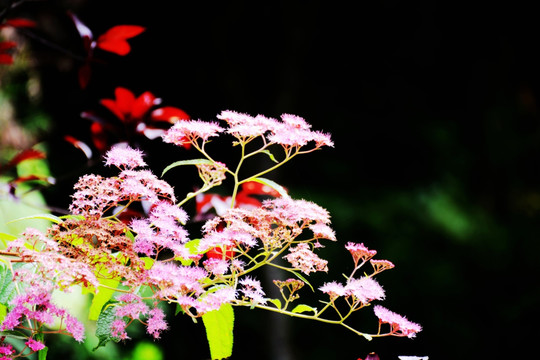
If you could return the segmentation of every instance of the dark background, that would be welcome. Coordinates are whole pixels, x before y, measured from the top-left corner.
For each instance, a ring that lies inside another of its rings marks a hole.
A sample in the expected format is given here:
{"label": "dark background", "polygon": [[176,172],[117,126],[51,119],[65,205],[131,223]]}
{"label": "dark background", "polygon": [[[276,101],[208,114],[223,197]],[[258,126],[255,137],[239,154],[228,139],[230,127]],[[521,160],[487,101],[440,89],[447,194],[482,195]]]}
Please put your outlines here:
{"label": "dark background", "polygon": [[[278,1],[232,1],[210,2],[158,1],[92,1],[28,3],[27,10],[39,14],[47,36],[76,51],[79,40],[64,11],[69,8],[98,35],[117,23],[147,26],[147,31],[129,41],[133,51],[125,57],[100,52],[105,63],[94,66],[89,88],[79,90],[76,77],[78,62],[59,53],[45,56],[51,50],[35,42],[32,48],[40,62],[35,66],[42,82],[43,105],[53,120],[53,127],[45,139],[50,143],[51,166],[60,184],[46,194],[52,205],[66,208],[70,187],[87,168],[83,157],[60,140],[65,133],[90,141],[87,121],[78,116],[82,110],[100,111],[99,98],[112,98],[115,86],[125,86],[137,94],[148,90],[163,99],[163,104],[182,108],[193,117],[211,121],[224,109],[276,117],[285,112],[302,116],[316,128],[332,134],[336,147],[294,160],[272,176],[296,197],[314,201],[330,210],[340,245],[355,240],[379,251],[378,257],[394,261],[396,268],[378,277],[388,296],[382,304],[425,327],[416,339],[386,338],[367,341],[342,328],[300,320],[281,320],[257,311],[238,309],[233,359],[357,359],[374,350],[385,360],[402,355],[428,356],[432,359],[523,358],[532,350],[538,334],[538,307],[540,178],[537,170],[540,160],[540,126],[536,99],[538,95],[538,26],[534,11],[517,3],[500,5],[495,3],[378,1],[370,2]],[[166,349],[166,358],[200,359],[207,357],[203,326],[177,317],[159,343]],[[190,154],[170,146],[140,139],[139,145],[148,150],[148,161],[158,169]],[[331,243],[323,251],[334,265],[328,276],[335,279],[350,270],[349,255],[342,247]],[[351,325],[374,332],[375,320],[368,309]],[[171,178],[179,192],[182,179]],[[92,164],[92,171],[99,171],[100,165]]]}

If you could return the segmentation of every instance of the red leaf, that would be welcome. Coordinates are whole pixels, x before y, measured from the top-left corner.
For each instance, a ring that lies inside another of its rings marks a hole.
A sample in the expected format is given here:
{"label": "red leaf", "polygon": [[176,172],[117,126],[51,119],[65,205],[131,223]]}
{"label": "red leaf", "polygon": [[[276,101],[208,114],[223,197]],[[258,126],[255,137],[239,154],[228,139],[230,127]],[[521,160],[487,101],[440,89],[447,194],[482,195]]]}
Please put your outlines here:
{"label": "red leaf", "polygon": [[143,117],[155,103],[157,99],[151,92],[147,91],[142,94],[135,100],[131,110],[131,114],[133,119],[139,119]]}
{"label": "red leaf", "polygon": [[135,97],[133,93],[129,90],[125,88],[121,87],[117,87],[115,90],[116,103],[119,110],[124,114],[131,114],[133,106],[135,101]]}
{"label": "red leaf", "polygon": [[125,117],[124,115],[118,108],[116,101],[111,99],[104,99],[100,100],[100,103],[108,109],[117,117],[121,120],[124,121]]}
{"label": "red leaf", "polygon": [[38,150],[32,149],[26,149],[28,150],[24,150],[11,159],[7,165],[8,166],[14,166],[26,160],[35,159],[43,159],[46,157],[44,153]]}
{"label": "red leaf", "polygon": [[163,121],[173,123],[179,120],[189,120],[190,116],[185,112],[181,109],[175,107],[167,106],[169,107],[164,107],[156,109],[151,113],[151,119],[155,121]]}
{"label": "red leaf", "polygon": [[32,20],[20,18],[12,18],[14,19],[9,19],[5,21],[4,25],[8,26],[17,27],[34,27],[36,26],[36,22]]}
{"label": "red leaf", "polygon": [[11,55],[7,54],[0,54],[0,64],[10,65],[13,64],[13,57]]}
{"label": "red leaf", "polygon": [[100,153],[104,153],[108,148],[108,141],[106,132],[104,128],[100,123],[94,122],[92,124],[90,128],[94,145],[98,150]]}
{"label": "red leaf", "polygon": [[102,35],[98,37],[96,44],[100,49],[114,53],[120,55],[125,55],[129,53],[131,49],[130,44],[125,40],[134,37],[145,31],[144,27],[133,25],[118,25],[111,28]]}
{"label": "red leaf", "polygon": [[6,51],[16,47],[17,45],[17,43],[12,41],[0,41],[0,51]]}

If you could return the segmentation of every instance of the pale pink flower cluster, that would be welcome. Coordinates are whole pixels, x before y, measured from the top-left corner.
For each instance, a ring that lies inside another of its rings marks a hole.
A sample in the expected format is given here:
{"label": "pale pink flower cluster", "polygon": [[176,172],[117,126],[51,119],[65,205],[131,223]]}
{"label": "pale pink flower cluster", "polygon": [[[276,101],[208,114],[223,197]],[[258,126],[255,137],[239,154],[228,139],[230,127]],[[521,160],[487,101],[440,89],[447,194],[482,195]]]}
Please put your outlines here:
{"label": "pale pink flower cluster", "polygon": [[109,166],[113,165],[121,169],[133,169],[139,167],[145,167],[146,165],[143,159],[143,152],[137,149],[134,149],[124,144],[122,145],[119,144],[114,146],[106,153],[105,158],[105,165]]}
{"label": "pale pink flower cluster", "polygon": [[260,115],[254,117],[247,114],[227,110],[220,113],[217,118],[225,121],[229,126],[227,132],[240,139],[247,139],[259,136],[265,136],[269,142],[279,144],[285,147],[300,147],[304,146],[310,142],[315,142],[315,147],[329,146],[333,147],[334,145],[329,135],[318,131],[311,131],[311,125],[306,122],[304,118],[290,114],[281,114],[281,121]]}
{"label": "pale pink flower cluster", "polygon": [[341,296],[349,297],[349,296],[353,297],[364,305],[368,304],[374,300],[382,300],[385,296],[385,292],[379,283],[373,278],[364,276],[364,277],[357,279],[349,279],[345,285],[334,281],[325,284],[318,289],[321,291],[329,295],[332,301]]}
{"label": "pale pink flower cluster", "polygon": [[370,259],[377,254],[377,250],[370,250],[366,247],[365,247],[363,243],[356,243],[350,242],[345,245],[346,249],[350,252],[353,257],[355,264],[358,264],[361,259],[363,263],[364,262]]}
{"label": "pale pink flower cluster", "polygon": [[391,334],[399,336],[405,336],[411,338],[415,337],[417,333],[421,331],[422,327],[418,324],[410,321],[403,316],[393,312],[382,306],[376,305],[373,309],[375,314],[379,319],[380,323],[385,323],[390,324],[391,328]]}
{"label": "pale pink flower cluster", "polygon": [[158,254],[162,249],[169,249],[173,251],[176,256],[187,259],[193,255],[182,245],[189,240],[187,231],[180,225],[186,223],[188,216],[184,210],[167,201],[160,201],[152,207],[147,218],[137,219],[132,220],[130,226],[136,233],[134,244],[134,250],[139,253],[151,256]]}
{"label": "pale pink flower cluster", "polygon": [[80,178],[73,188],[77,191],[72,195],[72,202],[69,209],[74,214],[88,216],[101,216],[109,210],[114,208],[124,201],[139,201],[144,200],[154,203],[164,199],[175,202],[174,189],[166,182],[158,178],[149,170],[134,170],[145,165],[141,151],[128,147],[116,147],[112,148],[106,155],[106,165],[114,165],[122,169],[118,177],[105,178],[99,175],[85,175]]}
{"label": "pale pink flower cluster", "polygon": [[196,143],[198,139],[202,139],[203,141],[207,141],[211,137],[219,136],[219,133],[225,131],[216,122],[207,122],[199,120],[190,120],[188,121],[180,121],[175,123],[163,136],[164,142],[171,143],[182,147],[186,142]]}
{"label": "pale pink flower cluster", "polygon": [[327,261],[320,258],[311,250],[308,244],[304,243],[299,243],[296,247],[292,247],[289,249],[290,253],[283,257],[295,268],[306,274],[313,272],[321,271],[328,272]]}
{"label": "pale pink flower cluster", "polygon": [[[37,230],[29,228],[21,234],[20,238],[10,243],[7,250],[17,252],[22,260],[26,262],[39,264],[39,273],[26,273],[21,279],[28,283],[28,276],[35,276],[41,281],[50,281],[50,285],[54,284],[55,288],[63,290],[69,289],[71,285],[80,284],[86,286],[90,285],[96,288],[100,284],[89,265],[83,262],[67,257],[58,250],[57,243],[47,238]],[[32,247],[26,247],[26,243],[32,244]],[[34,249],[42,249],[39,251]],[[13,275],[17,276],[17,272]]]}
{"label": "pale pink flower cluster", "polygon": [[249,299],[251,303],[258,304],[266,304],[266,299],[264,298],[265,294],[263,290],[259,281],[251,277],[247,276],[238,281],[242,285],[242,289],[240,290],[245,297]]}

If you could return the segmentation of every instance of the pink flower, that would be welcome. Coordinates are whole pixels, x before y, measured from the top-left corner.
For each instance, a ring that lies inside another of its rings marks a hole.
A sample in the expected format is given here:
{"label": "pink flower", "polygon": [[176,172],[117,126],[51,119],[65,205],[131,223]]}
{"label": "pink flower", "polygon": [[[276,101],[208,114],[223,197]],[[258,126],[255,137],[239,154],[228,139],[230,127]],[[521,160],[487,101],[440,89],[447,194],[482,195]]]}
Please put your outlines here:
{"label": "pink flower", "polygon": [[[12,346],[11,344],[1,343],[0,344],[0,355],[11,355],[15,353],[15,351]],[[1,358],[10,359],[7,357],[3,357]]]}
{"label": "pink flower", "polygon": [[259,281],[252,278],[248,276],[246,276],[239,281],[239,284],[243,286],[243,287],[240,291],[255,304],[266,304],[266,299],[264,298],[265,294],[263,290]]}
{"label": "pink flower", "polygon": [[123,319],[118,318],[114,320],[111,324],[111,336],[119,340],[125,340],[129,339],[129,336],[127,335],[126,328],[127,325]]}
{"label": "pink flower", "polygon": [[125,294],[116,298],[120,301],[126,303],[117,307],[115,313],[119,318],[125,317],[129,317],[133,319],[138,319],[140,315],[144,315],[148,313],[149,310],[147,305],[144,303],[140,297],[134,294]]}
{"label": "pink flower", "polygon": [[172,143],[176,145],[182,146],[186,143],[186,139],[190,142],[196,142],[200,138],[206,141],[211,137],[219,136],[217,135],[225,130],[216,123],[197,120],[190,120],[188,121],[183,121],[175,123],[163,136],[164,141],[168,143]]}
{"label": "pink flower", "polygon": [[376,280],[370,277],[363,277],[359,279],[350,279],[345,287],[345,295],[351,295],[358,299],[362,303],[366,304],[373,300],[381,300],[385,298],[385,293],[383,289]]}
{"label": "pink flower", "polygon": [[337,298],[338,297],[345,295],[345,289],[343,285],[334,281],[333,282],[327,283],[320,287],[319,290],[329,295],[331,300],[333,300]]}
{"label": "pink flower", "polygon": [[391,334],[394,334],[398,336],[406,336],[412,338],[416,336],[416,334],[422,330],[422,328],[419,324],[408,321],[405,317],[391,311],[380,305],[376,305],[373,309],[375,314],[379,319],[380,323],[387,323],[391,325]]}
{"label": "pink flower", "polygon": [[156,339],[160,337],[161,331],[166,330],[168,326],[165,320],[165,314],[161,309],[156,307],[150,311],[149,316],[147,320],[147,333],[151,335]]}
{"label": "pink flower", "polygon": [[137,149],[133,149],[127,145],[115,145],[106,153],[105,158],[105,165],[109,166],[113,165],[120,168],[124,168],[133,169],[139,167],[145,167],[146,165],[143,159],[143,152]]}
{"label": "pink flower", "polygon": [[308,275],[310,272],[323,271],[328,272],[327,261],[321,259],[314,253],[310,249],[308,244],[304,243],[300,243],[295,247],[290,247],[290,253],[283,257],[289,261],[294,268],[299,270]]}
{"label": "pink flower", "polygon": [[24,343],[33,351],[37,351],[41,350],[45,348],[45,345],[42,343],[31,338]]}
{"label": "pink flower", "polygon": [[367,248],[361,243],[356,243],[350,242],[346,244],[345,248],[350,252],[353,257],[355,264],[357,264],[359,260],[366,261],[376,255],[376,250],[370,250]]}

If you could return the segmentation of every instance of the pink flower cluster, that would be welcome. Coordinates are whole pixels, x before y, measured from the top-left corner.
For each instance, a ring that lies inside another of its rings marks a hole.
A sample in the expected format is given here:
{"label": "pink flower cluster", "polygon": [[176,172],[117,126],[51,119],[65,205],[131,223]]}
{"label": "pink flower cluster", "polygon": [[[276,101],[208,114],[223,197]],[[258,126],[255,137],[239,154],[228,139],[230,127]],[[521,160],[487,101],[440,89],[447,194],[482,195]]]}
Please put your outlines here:
{"label": "pink flower cluster", "polygon": [[[62,324],[64,324],[64,331],[68,332],[73,338],[79,342],[84,341],[84,327],[79,321],[65,310],[56,306],[51,300],[51,296],[50,287],[39,283],[30,283],[30,286],[24,287],[24,292],[14,297],[11,302],[12,306],[0,326],[0,331],[13,330],[16,328],[26,328],[26,321],[52,326],[57,318],[62,319]],[[26,274],[25,282],[28,280],[29,274]],[[40,346],[32,342],[32,346]]]}
{"label": "pink flower cluster", "polygon": [[422,327],[418,324],[410,321],[403,316],[393,312],[382,306],[376,305],[373,309],[375,314],[379,319],[380,323],[388,323],[391,327],[391,334],[398,336],[405,336],[411,338],[415,337],[417,333],[421,331]]}
{"label": "pink flower cluster", "polygon": [[301,117],[290,114],[285,114],[281,115],[281,121],[261,115],[253,116],[243,113],[227,110],[217,115],[217,118],[226,122],[229,129],[225,129],[215,122],[205,122],[200,120],[196,120],[177,122],[163,137],[165,142],[171,143],[182,146],[188,141],[195,144],[199,138],[206,142],[211,137],[217,136],[222,132],[226,132],[232,135],[241,141],[249,141],[254,138],[259,137],[264,137],[266,141],[287,147],[302,147],[311,142],[315,142],[315,148],[319,148],[323,146],[329,146],[333,147],[334,145],[329,135],[318,131],[312,131],[311,126]]}
{"label": "pink flower cluster", "polygon": [[173,188],[166,182],[159,179],[149,170],[136,170],[136,168],[146,165],[142,158],[142,151],[126,146],[115,146],[106,155],[106,165],[114,165],[122,170],[118,177],[107,178],[92,174],[82,176],[74,187],[76,191],[72,196],[73,200],[70,206],[71,213],[78,215],[100,217],[123,202],[129,202],[146,200],[152,204],[164,199],[174,202],[175,198]]}

